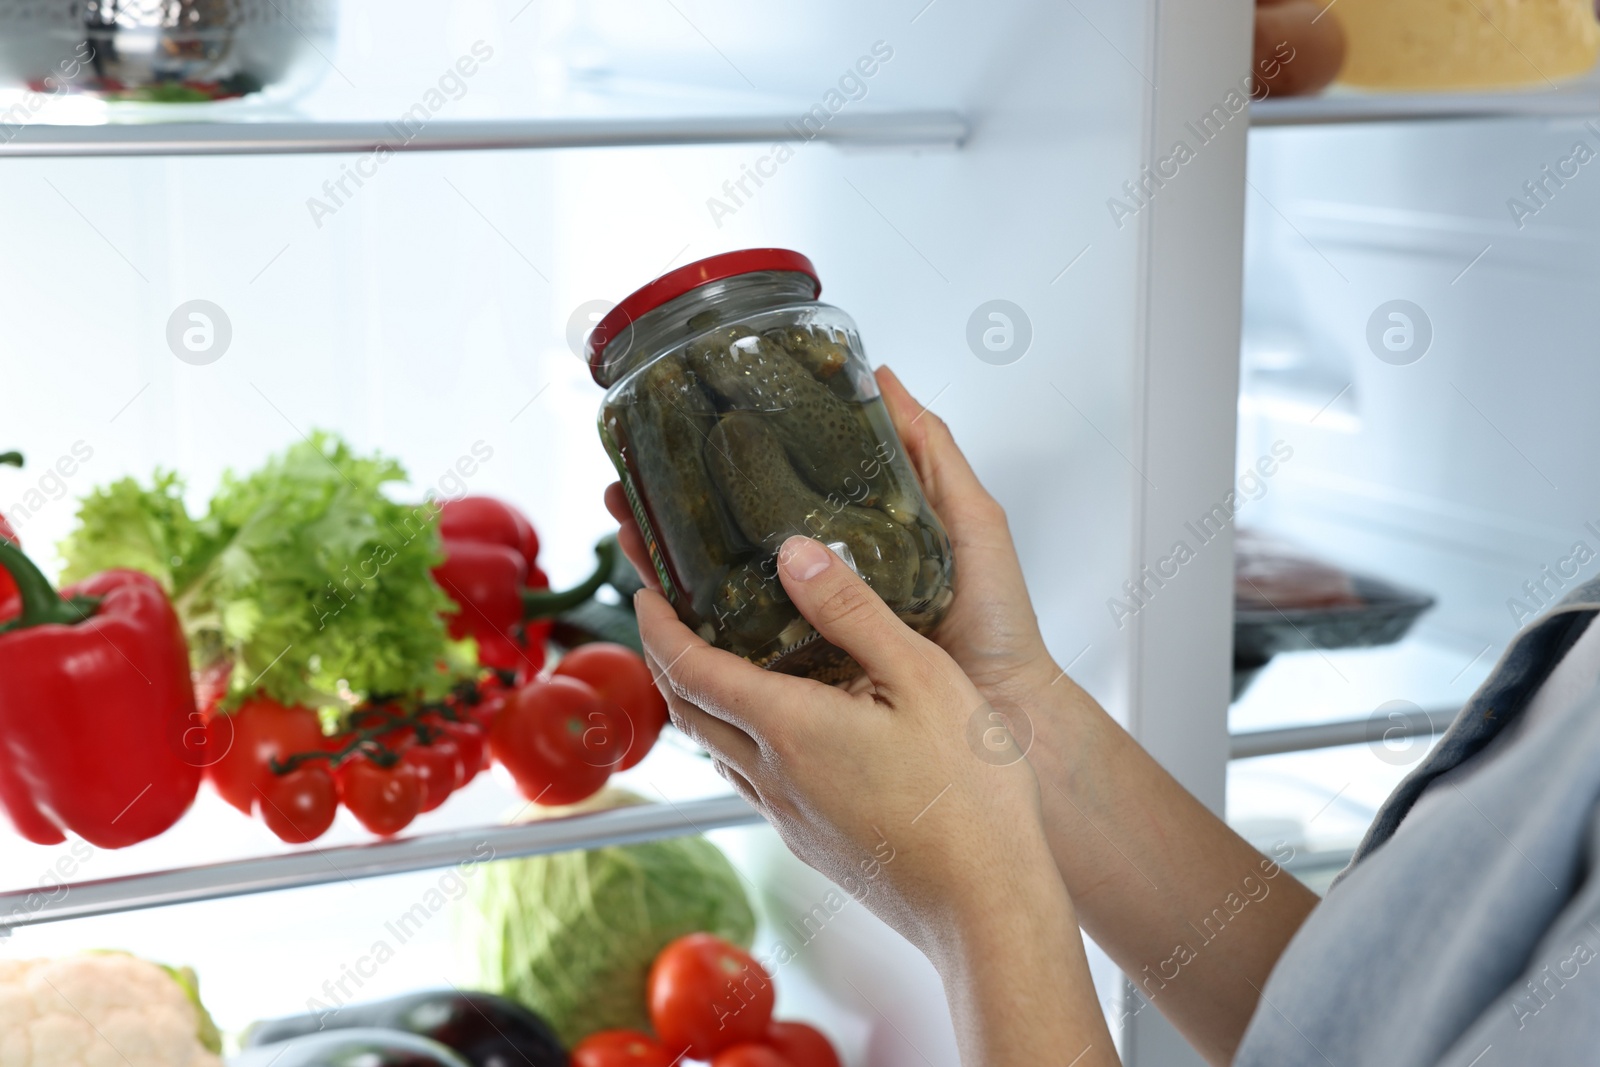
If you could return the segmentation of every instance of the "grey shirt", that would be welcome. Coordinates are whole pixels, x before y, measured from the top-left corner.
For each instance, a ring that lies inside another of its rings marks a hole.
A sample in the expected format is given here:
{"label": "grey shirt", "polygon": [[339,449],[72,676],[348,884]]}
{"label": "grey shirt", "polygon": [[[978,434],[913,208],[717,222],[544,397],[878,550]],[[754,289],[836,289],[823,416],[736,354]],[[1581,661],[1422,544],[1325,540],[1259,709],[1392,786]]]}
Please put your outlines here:
{"label": "grey shirt", "polygon": [[1441,740],[1384,804],[1348,868],[1290,942],[1270,977],[1234,1061],[1236,1067],[1516,1067],[1600,1063],[1600,734],[1600,628],[1588,625],[1600,610],[1599,579],[1587,583],[1518,636]]}

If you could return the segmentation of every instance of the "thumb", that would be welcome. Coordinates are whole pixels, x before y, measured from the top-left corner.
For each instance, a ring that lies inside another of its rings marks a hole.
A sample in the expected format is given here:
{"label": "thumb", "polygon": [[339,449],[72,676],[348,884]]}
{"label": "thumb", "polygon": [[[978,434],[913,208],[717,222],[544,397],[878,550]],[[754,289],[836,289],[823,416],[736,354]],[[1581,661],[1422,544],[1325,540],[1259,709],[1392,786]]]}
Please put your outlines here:
{"label": "thumb", "polygon": [[793,604],[822,637],[854,658],[875,684],[894,684],[920,672],[926,641],[912,631],[842,559],[820,541],[797,535],[785,541],[778,554],[780,579]]}

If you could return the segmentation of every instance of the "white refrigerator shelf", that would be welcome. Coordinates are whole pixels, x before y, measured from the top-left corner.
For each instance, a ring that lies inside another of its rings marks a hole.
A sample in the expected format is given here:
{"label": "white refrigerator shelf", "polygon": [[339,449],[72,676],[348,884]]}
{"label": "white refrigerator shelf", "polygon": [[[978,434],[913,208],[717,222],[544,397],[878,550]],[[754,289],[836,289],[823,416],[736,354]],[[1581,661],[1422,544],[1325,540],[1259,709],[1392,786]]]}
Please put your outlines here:
{"label": "white refrigerator shelf", "polygon": [[323,848],[310,845],[281,854],[73,883],[53,888],[48,898],[37,888],[0,892],[0,936],[17,927],[440,868],[487,858],[503,859],[636,843],[759,823],[762,816],[736,795],[705,799],[632,806],[539,821],[458,829],[393,840]]}
{"label": "white refrigerator shelf", "polygon": [[1486,119],[1577,119],[1600,118],[1600,85],[1590,78],[1546,89],[1416,93],[1367,93],[1337,90],[1310,97],[1272,97],[1250,104],[1251,128]]}
{"label": "white refrigerator shelf", "polygon": [[799,127],[794,115],[737,115],[456,120],[433,122],[411,130],[393,122],[285,121],[182,122],[0,125],[0,157],[155,156],[340,153],[380,151],[458,151],[658,146],[815,141],[861,147],[955,147],[962,144],[970,131],[965,117],[951,110],[864,112],[838,115],[813,133]]}

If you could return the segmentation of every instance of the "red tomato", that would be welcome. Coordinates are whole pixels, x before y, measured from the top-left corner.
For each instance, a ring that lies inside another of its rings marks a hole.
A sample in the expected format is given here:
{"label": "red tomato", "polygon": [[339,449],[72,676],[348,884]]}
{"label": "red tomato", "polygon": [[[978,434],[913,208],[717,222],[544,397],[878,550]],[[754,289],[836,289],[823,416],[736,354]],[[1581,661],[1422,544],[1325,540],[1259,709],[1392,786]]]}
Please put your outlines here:
{"label": "red tomato", "polygon": [[795,1067],[841,1067],[841,1061],[828,1038],[817,1029],[805,1023],[790,1021],[773,1021],[769,1027],[764,1042]]}
{"label": "red tomato", "polygon": [[458,789],[464,786],[487,766],[487,741],[485,729],[475,722],[446,720],[438,723],[438,727],[454,741],[460,753],[461,776],[457,784]]}
{"label": "red tomato", "polygon": [[465,708],[466,715],[485,731],[486,736],[492,733],[493,725],[501,710],[510,702],[515,690],[503,687],[496,681],[493,685],[482,690],[478,702]]}
{"label": "red tomato", "polygon": [[615,713],[619,713],[629,725],[625,730],[629,747],[617,769],[625,770],[639,763],[651,748],[668,720],[668,705],[655,685],[650,670],[641,656],[620,644],[597,642],[579,646],[566,654],[553,670],[555,676],[576,678],[589,684]]}
{"label": "red tomato", "polygon": [[341,764],[336,773],[340,799],[362,825],[371,832],[385,837],[394,834],[408,826],[421,808],[422,790],[412,766],[400,762],[390,768],[381,767],[364,756],[354,756]]}
{"label": "red tomato", "polygon": [[273,833],[287,843],[305,843],[320,836],[332,825],[338,804],[337,790],[333,776],[320,762],[304,764],[285,775],[273,775],[257,797],[256,813]]}
{"label": "red tomato", "polygon": [[669,1051],[680,1052],[686,1049],[691,1059],[710,1060],[718,1053],[735,1045],[762,1042],[771,1022],[775,998],[773,983],[760,963],[738,946],[707,933],[695,933],[678,939],[665,946],[654,962],[648,980],[648,1007],[655,1031]]}
{"label": "red tomato", "polygon": [[548,642],[553,631],[555,623],[550,619],[535,619],[523,624],[523,640],[519,647],[523,658],[518,668],[518,681],[523,684],[534,679],[543,668],[548,656]]}
{"label": "red tomato", "polygon": [[712,1060],[712,1067],[799,1067],[770,1047],[764,1044],[746,1043],[734,1046],[716,1054]]}
{"label": "red tomato", "polygon": [[491,752],[509,770],[523,796],[540,804],[553,805],[576,803],[600,790],[620,758],[619,727],[590,686],[571,678],[554,678],[521,687],[496,717],[490,735]]}
{"label": "red tomato", "polygon": [[597,1032],[582,1040],[571,1052],[571,1067],[673,1067],[674,1057],[655,1039],[635,1030],[620,1029]]}
{"label": "red tomato", "polygon": [[273,758],[284,759],[297,753],[320,750],[325,741],[316,712],[304,707],[286,707],[264,696],[257,696],[232,714],[214,716],[207,725],[207,751],[225,753],[205,768],[205,773],[223,799],[247,814],[251,814],[259,787],[264,787],[273,776],[268,763]]}
{"label": "red tomato", "polygon": [[461,765],[461,753],[455,742],[447,736],[437,735],[425,746],[414,735],[403,742],[400,751],[401,764],[412,768],[422,792],[420,812],[432,811],[441,805],[457,787],[463,773]]}

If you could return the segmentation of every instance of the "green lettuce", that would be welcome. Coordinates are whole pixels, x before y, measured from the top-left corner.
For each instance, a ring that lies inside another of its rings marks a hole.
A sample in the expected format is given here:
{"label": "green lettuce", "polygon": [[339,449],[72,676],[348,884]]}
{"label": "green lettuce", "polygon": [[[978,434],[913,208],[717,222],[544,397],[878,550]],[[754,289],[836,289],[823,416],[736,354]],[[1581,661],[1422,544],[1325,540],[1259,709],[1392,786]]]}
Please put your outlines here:
{"label": "green lettuce", "polygon": [[443,558],[435,508],[388,500],[383,487],[407,480],[402,466],[384,455],[360,456],[334,435],[316,433],[245,476],[226,473],[204,516],[193,518],[183,503],[184,484],[174,473],[158,471],[147,486],[128,478],[90,493],[80,506],[77,528],[60,546],[68,582],[111,567],[129,567],[155,576],[174,598],[197,669],[225,661],[233,665],[224,709],[260,690],[280,702],[321,708],[344,707],[372,694],[439,697],[470,663],[466,649],[450,641],[441,613],[452,606],[429,573]]}

